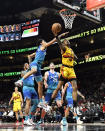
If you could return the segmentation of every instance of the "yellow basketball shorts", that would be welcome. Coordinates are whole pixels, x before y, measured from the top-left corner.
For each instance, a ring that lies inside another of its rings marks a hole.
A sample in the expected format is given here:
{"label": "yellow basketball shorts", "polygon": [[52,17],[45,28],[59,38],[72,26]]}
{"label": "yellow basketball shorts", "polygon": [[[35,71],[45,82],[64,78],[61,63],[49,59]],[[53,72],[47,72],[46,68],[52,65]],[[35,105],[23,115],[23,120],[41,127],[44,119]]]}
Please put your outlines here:
{"label": "yellow basketball shorts", "polygon": [[64,67],[66,66],[61,66],[60,70],[61,74],[64,79],[70,79],[68,80],[72,79],[76,79],[76,75],[74,69],[75,68]]}
{"label": "yellow basketball shorts", "polygon": [[21,102],[15,102],[13,105],[13,111],[16,112],[20,110],[21,110]]}

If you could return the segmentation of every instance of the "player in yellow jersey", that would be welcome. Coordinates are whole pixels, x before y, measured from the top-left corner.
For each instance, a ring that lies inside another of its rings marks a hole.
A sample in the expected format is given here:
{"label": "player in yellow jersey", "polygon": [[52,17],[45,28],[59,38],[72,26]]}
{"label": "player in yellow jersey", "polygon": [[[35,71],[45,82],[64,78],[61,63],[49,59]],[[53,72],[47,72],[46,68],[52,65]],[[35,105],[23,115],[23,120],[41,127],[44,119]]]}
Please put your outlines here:
{"label": "player in yellow jersey", "polygon": [[[74,53],[72,49],[70,47],[70,42],[68,40],[64,39],[62,43],[59,38],[57,36],[56,31],[55,33],[53,32],[57,39],[57,41],[59,45],[61,51],[62,57],[62,65],[60,69],[61,74],[58,85],[56,89],[53,93],[52,98],[49,104],[50,106],[52,103],[52,102],[58,93],[58,92],[61,88],[64,83],[65,82],[66,82],[70,81],[72,85],[73,91],[72,95],[73,97],[73,101],[74,99],[73,103],[75,108],[77,105],[77,86],[76,75],[74,69],[74,61],[75,57],[77,60],[77,57]],[[63,109],[62,110],[63,112]]]}
{"label": "player in yellow jersey", "polygon": [[11,98],[9,102],[9,106],[13,100],[13,110],[15,113],[17,122],[16,122],[18,125],[18,112],[19,112],[22,119],[22,124],[24,122],[23,115],[21,108],[21,105],[23,105],[23,100],[21,92],[18,91],[18,87],[15,87],[15,91],[13,93]]}
{"label": "player in yellow jersey", "polygon": [[76,78],[76,74],[75,74],[74,70],[73,66],[74,68],[74,61],[75,55],[72,49],[67,46],[69,46],[69,42],[66,40],[64,40],[63,45],[64,43],[65,51],[63,50],[61,50],[62,58],[62,65],[60,71],[63,78],[68,80],[75,79]]}

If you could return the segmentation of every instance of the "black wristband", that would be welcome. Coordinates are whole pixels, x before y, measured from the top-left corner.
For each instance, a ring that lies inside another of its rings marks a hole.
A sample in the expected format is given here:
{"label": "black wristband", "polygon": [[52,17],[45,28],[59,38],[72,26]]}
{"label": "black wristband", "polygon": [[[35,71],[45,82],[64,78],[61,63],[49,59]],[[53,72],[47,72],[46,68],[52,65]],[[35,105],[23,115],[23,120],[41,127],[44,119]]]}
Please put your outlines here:
{"label": "black wristband", "polygon": [[57,42],[60,46],[62,42],[61,41],[58,35],[55,37],[57,40]]}

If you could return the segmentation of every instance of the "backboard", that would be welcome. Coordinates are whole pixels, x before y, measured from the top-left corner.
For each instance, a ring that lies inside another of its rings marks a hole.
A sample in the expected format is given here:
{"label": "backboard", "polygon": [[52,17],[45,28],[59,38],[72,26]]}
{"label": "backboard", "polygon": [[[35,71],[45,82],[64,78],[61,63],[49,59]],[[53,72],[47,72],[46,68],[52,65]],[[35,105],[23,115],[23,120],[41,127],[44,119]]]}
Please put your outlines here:
{"label": "backboard", "polygon": [[94,0],[94,3],[93,0],[86,0],[86,6],[88,11],[92,11],[97,9],[105,7],[105,0]]}
{"label": "backboard", "polygon": [[[101,22],[100,9],[99,9],[92,11],[87,11],[86,8],[86,0],[53,0],[53,3],[57,6],[61,8],[69,9],[76,14],[78,15],[76,16],[79,16],[91,21],[95,23],[100,24]],[[78,1],[76,4],[72,2],[74,1]]]}

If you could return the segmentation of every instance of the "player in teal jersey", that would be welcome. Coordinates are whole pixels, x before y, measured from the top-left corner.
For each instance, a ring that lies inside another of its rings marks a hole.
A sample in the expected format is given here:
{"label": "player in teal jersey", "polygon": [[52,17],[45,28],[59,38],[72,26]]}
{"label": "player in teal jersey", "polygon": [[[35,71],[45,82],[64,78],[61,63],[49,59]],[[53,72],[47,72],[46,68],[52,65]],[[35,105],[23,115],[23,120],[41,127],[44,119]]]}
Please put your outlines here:
{"label": "player in teal jersey", "polygon": [[[34,114],[38,104],[38,96],[36,91],[34,87],[35,86],[34,81],[34,75],[30,75],[29,77],[24,80],[23,81],[23,93],[24,99],[26,103],[25,108],[25,119],[24,124],[27,125],[34,125],[32,118],[33,113]],[[29,68],[29,64],[27,63],[26,63],[24,65],[24,71],[21,72],[21,76],[23,76],[28,72]]]}
{"label": "player in teal jersey", "polygon": [[[46,89],[47,89],[45,97],[45,102],[48,104],[51,99],[51,97],[53,93],[53,91],[57,88],[59,77],[59,73],[55,71],[55,66],[53,62],[51,62],[49,67],[50,69],[50,70],[45,72],[44,79],[44,84]],[[57,105],[59,109],[60,112],[61,110],[61,105],[62,107],[61,100],[61,95],[60,91],[59,91],[55,99]],[[38,123],[39,124],[43,123],[44,122],[44,118],[47,111],[43,109],[42,108],[41,119]]]}
{"label": "player in teal jersey", "polygon": [[[62,102],[63,104],[63,99],[66,91],[66,93],[67,107],[65,112],[65,116],[63,118],[61,122],[62,125],[65,126],[68,124],[66,119],[69,114],[70,109],[73,108],[73,99],[72,94],[73,90],[72,86],[70,82],[67,82],[64,87],[64,89],[62,95]],[[73,114],[76,119],[77,123],[78,124],[82,124],[83,123],[77,115],[77,114],[74,110]],[[86,98],[80,93],[82,92],[77,91],[77,94],[80,96],[84,99]]]}

